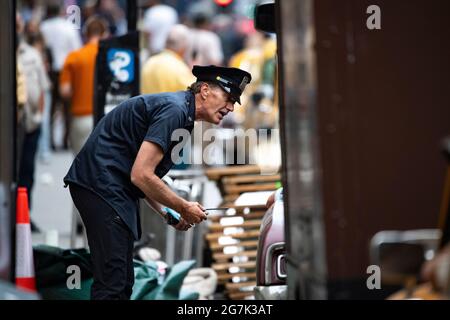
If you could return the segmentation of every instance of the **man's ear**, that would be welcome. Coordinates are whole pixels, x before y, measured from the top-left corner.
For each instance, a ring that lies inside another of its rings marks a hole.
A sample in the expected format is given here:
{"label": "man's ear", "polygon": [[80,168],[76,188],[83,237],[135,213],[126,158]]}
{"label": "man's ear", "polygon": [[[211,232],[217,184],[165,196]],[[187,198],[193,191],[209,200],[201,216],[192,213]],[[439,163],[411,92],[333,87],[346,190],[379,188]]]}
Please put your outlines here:
{"label": "man's ear", "polygon": [[210,87],[209,86],[207,83],[203,83],[201,87],[200,92],[202,99],[205,100],[209,94]]}

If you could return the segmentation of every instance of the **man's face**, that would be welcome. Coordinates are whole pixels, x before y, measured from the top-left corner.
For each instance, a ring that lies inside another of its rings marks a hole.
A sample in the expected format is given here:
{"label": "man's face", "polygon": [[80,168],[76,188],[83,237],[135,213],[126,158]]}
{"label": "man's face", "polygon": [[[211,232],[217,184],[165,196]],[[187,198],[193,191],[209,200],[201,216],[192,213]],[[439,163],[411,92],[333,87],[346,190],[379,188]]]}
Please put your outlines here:
{"label": "man's face", "polygon": [[205,121],[216,124],[219,124],[222,119],[230,112],[234,111],[234,102],[231,96],[218,86],[211,86],[209,84],[206,92],[205,99],[203,104],[205,112]]}

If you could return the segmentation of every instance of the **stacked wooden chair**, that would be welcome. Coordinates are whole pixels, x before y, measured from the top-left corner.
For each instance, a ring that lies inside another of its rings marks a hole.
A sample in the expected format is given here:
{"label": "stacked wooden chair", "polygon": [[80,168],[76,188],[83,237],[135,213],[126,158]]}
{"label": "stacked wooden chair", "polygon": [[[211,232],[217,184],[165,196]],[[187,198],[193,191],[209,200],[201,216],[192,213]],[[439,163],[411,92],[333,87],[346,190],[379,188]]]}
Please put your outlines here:
{"label": "stacked wooden chair", "polygon": [[235,201],[243,192],[268,191],[274,191],[280,179],[280,174],[266,175],[260,175],[260,167],[253,165],[245,165],[241,166],[230,166],[210,169],[206,171],[207,178],[216,182],[222,195],[223,201],[220,207],[226,207],[231,209],[210,215],[207,219],[210,221],[206,238],[213,260],[212,268],[217,272],[219,288],[224,288],[224,292],[229,299],[247,299],[253,297],[253,288],[256,283],[256,263],[257,249],[260,225],[266,209],[264,204],[235,205]]}

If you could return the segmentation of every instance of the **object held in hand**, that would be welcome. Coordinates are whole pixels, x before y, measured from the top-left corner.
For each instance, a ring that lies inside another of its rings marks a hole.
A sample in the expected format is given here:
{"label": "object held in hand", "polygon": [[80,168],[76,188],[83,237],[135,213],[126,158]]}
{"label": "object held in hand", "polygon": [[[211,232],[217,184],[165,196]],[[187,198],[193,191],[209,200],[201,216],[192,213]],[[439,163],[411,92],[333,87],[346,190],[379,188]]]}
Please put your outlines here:
{"label": "object held in hand", "polygon": [[224,208],[210,208],[204,209],[204,211],[207,215],[208,213],[208,211],[226,211],[230,208],[222,207]]}
{"label": "object held in hand", "polygon": [[166,220],[168,225],[176,225],[180,222],[181,218],[181,215],[177,212],[170,208],[166,207],[162,209],[167,213]]}

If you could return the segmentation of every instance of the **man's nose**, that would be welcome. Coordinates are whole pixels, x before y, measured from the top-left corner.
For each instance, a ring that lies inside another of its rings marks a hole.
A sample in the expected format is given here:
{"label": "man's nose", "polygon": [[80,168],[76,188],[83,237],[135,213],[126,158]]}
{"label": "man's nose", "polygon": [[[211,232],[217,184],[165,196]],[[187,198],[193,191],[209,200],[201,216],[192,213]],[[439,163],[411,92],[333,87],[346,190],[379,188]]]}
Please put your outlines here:
{"label": "man's nose", "polygon": [[228,111],[229,110],[231,112],[235,111],[234,110],[234,104],[233,102],[229,102],[226,107]]}

